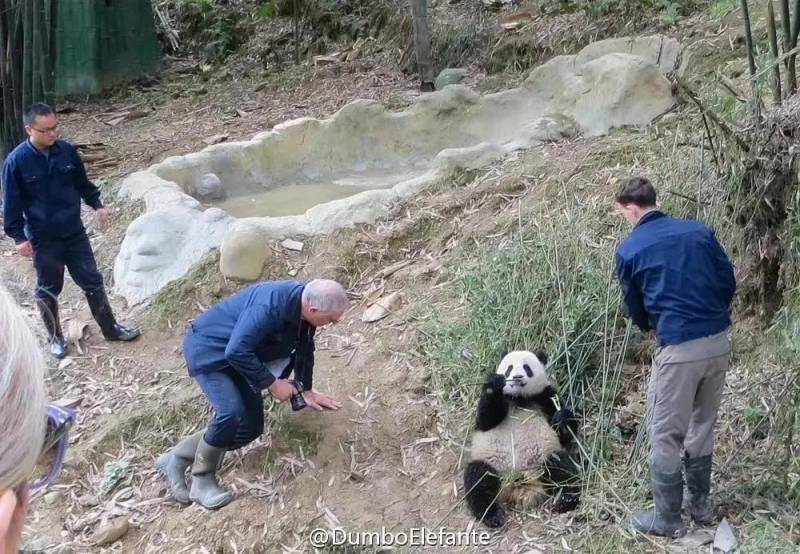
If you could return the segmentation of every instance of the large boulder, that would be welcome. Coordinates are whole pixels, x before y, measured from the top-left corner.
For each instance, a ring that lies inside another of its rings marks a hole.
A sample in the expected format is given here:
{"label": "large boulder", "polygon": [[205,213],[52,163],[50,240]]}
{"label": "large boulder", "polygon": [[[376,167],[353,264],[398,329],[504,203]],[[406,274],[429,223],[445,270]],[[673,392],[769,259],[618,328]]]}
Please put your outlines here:
{"label": "large boulder", "polygon": [[642,37],[626,37],[606,39],[589,44],[576,55],[574,60],[575,66],[580,66],[609,54],[629,54],[643,58],[646,62],[657,65],[664,74],[669,74],[678,70],[681,62],[682,50],[681,44],[674,38],[658,35]]}
{"label": "large boulder", "polygon": [[246,281],[255,281],[261,274],[269,253],[267,238],[258,229],[251,227],[239,227],[225,237],[220,248],[220,270],[225,276],[235,279]]}
{"label": "large boulder", "polygon": [[675,101],[670,81],[659,71],[658,67],[647,62],[641,58],[625,54],[609,54],[583,65],[583,76],[590,88],[586,93],[579,96],[572,114],[589,135],[600,135],[615,127],[648,125],[657,116],[667,111],[674,106]]}
{"label": "large boulder", "polygon": [[150,298],[168,283],[181,277],[210,250],[217,248],[235,220],[225,212],[217,208],[210,208],[204,211],[181,204],[173,204],[144,214],[132,222],[127,231],[114,265],[114,279],[116,292],[124,296],[130,304],[136,304]]}

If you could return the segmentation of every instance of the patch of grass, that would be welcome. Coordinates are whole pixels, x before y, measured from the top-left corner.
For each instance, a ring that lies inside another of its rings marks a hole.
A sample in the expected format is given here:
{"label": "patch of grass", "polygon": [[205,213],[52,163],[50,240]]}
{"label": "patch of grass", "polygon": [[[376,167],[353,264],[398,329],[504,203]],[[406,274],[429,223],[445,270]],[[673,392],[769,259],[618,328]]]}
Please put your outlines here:
{"label": "patch of grass", "polygon": [[734,9],[738,8],[740,4],[739,0],[718,0],[713,3],[709,10],[710,16],[718,18],[722,17]]}
{"label": "patch of grass", "polygon": [[767,519],[758,518],[747,527],[746,531],[749,536],[743,543],[740,552],[743,554],[760,554],[769,552],[771,554],[792,554],[798,552],[799,546],[797,542],[797,536],[793,541],[788,533]]}

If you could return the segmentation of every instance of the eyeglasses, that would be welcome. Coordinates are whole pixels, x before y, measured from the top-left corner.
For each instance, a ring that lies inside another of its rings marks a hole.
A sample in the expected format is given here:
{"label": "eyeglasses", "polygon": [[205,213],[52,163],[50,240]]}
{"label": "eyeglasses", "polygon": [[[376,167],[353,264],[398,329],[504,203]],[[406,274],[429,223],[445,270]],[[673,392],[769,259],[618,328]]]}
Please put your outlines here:
{"label": "eyeglasses", "polygon": [[46,409],[47,426],[45,440],[41,455],[38,461],[34,480],[29,487],[30,492],[34,493],[48,487],[54,483],[62,467],[68,443],[68,433],[75,420],[75,412],[70,409],[51,404]]}
{"label": "eyeglasses", "polygon": [[38,129],[32,126],[30,126],[31,129],[43,134],[53,134],[57,132],[59,128],[59,125],[54,125],[56,126],[46,129]]}

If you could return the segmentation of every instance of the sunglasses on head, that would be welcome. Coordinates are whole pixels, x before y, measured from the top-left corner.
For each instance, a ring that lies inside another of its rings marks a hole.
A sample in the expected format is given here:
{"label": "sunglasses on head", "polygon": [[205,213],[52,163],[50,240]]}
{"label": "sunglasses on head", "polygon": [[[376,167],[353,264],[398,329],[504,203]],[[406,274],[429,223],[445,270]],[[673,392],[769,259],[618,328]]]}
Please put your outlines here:
{"label": "sunglasses on head", "polygon": [[31,494],[44,489],[54,483],[62,467],[68,443],[68,433],[75,420],[75,412],[70,409],[51,404],[46,409],[47,426],[44,445],[37,466],[38,473],[29,488]]}

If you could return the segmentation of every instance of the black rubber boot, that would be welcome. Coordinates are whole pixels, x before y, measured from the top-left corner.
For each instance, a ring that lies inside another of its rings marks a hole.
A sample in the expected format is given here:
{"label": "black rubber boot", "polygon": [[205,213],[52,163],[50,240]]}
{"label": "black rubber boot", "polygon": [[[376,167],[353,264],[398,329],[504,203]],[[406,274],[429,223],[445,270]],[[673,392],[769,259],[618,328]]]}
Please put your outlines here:
{"label": "black rubber boot", "polygon": [[233,499],[232,493],[220,487],[217,481],[216,473],[227,450],[213,447],[201,439],[196,450],[195,460],[192,466],[192,482],[190,492],[190,499],[208,509],[218,509],[230,503]]}
{"label": "black rubber boot", "polygon": [[182,504],[190,504],[190,495],[186,480],[186,470],[194,461],[198,445],[205,431],[201,431],[181,440],[172,450],[161,455],[156,462],[156,467],[168,483],[173,499]]}
{"label": "black rubber boot", "polygon": [[653,495],[655,506],[653,510],[646,511],[635,514],[631,520],[633,528],[638,532],[660,536],[675,538],[683,536],[686,532],[686,528],[681,518],[681,509],[683,494],[683,481],[681,472],[670,474],[664,474],[651,469],[651,476]]}
{"label": "black rubber boot", "polygon": [[93,291],[85,292],[86,297],[92,314],[98,324],[105,339],[109,341],[131,341],[141,336],[139,331],[126,328],[118,324],[115,318],[104,289],[100,289]]}
{"label": "black rubber boot", "polygon": [[45,298],[37,298],[37,306],[44,323],[48,336],[48,341],[50,349],[50,353],[57,359],[63,359],[67,354],[67,346],[61,328],[59,319],[57,298],[49,296]]}
{"label": "black rubber boot", "polygon": [[709,495],[710,491],[712,463],[712,455],[695,458],[684,457],[684,469],[687,492],[687,497],[685,501],[685,509],[688,515],[699,525],[708,526],[715,524],[716,520],[711,500]]}

